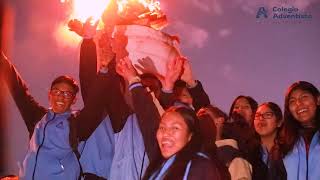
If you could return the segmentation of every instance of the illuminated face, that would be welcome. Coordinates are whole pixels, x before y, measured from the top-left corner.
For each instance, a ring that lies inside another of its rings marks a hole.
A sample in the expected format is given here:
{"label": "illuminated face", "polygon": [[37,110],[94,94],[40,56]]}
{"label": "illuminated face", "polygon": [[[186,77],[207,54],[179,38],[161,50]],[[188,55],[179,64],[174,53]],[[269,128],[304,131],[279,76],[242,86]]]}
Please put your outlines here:
{"label": "illuminated face", "polygon": [[261,136],[266,136],[275,135],[277,131],[277,128],[281,126],[281,120],[277,121],[276,117],[274,113],[267,105],[263,105],[258,108],[254,119],[254,127],[257,133]]}
{"label": "illuminated face", "polygon": [[184,104],[192,105],[193,101],[193,100],[190,94],[187,89],[188,88],[183,88],[178,98],[181,102],[186,103]]}
{"label": "illuminated face", "polygon": [[158,144],[160,148],[162,156],[167,159],[178,152],[191,140],[192,134],[189,130],[189,129],[182,116],[175,112],[169,112],[164,115],[161,120],[158,128],[156,137],[157,137]]}
{"label": "illuminated face", "polygon": [[246,98],[239,98],[236,102],[233,109],[233,112],[235,112],[239,114],[250,124],[252,123],[253,119],[253,112],[251,106]]}
{"label": "illuminated face", "polygon": [[310,92],[298,89],[292,92],[289,98],[289,109],[292,115],[300,124],[305,125],[313,125],[316,114],[317,105],[320,105],[320,97],[314,97]]}
{"label": "illuminated face", "polygon": [[71,105],[75,103],[76,101],[74,90],[71,85],[63,82],[61,83],[55,84],[50,91],[48,95],[49,97],[49,102],[53,112],[58,113],[63,113],[69,110],[70,110]]}

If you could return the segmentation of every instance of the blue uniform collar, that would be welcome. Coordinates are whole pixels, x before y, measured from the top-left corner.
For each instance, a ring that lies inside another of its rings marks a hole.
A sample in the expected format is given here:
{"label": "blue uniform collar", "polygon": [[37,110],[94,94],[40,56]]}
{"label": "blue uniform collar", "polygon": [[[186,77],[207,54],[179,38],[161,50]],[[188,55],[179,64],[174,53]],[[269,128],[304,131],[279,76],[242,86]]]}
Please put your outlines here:
{"label": "blue uniform collar", "polygon": [[174,155],[172,156],[164,162],[162,166],[161,165],[161,169],[157,170],[151,177],[150,179],[159,180],[163,179],[165,176],[167,171],[171,166],[175,160],[176,156],[177,155]]}
{"label": "blue uniform collar", "polygon": [[48,109],[47,117],[48,119],[52,119],[54,116],[59,117],[63,117],[70,116],[71,112],[71,110],[69,110],[63,113],[55,113],[51,110],[53,109],[51,108]]}

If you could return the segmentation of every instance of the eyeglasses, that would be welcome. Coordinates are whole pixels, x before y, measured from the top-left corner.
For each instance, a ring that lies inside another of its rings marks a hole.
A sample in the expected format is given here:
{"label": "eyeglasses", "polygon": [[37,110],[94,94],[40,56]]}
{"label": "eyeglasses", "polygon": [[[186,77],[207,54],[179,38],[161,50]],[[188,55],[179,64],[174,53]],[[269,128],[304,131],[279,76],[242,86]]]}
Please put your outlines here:
{"label": "eyeglasses", "polygon": [[49,92],[53,95],[56,96],[62,95],[64,98],[69,99],[73,98],[75,96],[74,93],[73,93],[69,91],[62,91],[58,89],[53,89]]}
{"label": "eyeglasses", "polygon": [[259,119],[261,117],[264,119],[269,119],[273,118],[274,114],[273,112],[267,112],[263,113],[256,113],[254,119]]}

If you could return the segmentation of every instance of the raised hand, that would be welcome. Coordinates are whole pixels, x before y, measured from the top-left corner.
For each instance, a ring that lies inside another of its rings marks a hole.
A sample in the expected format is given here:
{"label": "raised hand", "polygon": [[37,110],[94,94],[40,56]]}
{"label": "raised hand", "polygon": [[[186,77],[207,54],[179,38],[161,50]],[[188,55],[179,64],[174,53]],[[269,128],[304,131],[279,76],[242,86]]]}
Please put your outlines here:
{"label": "raised hand", "polygon": [[154,63],[150,57],[148,56],[145,57],[141,59],[138,59],[138,63],[140,64],[134,64],[135,68],[143,73],[149,73],[153,74],[157,73],[157,70]]}
{"label": "raised hand", "polygon": [[122,59],[121,58],[118,62],[117,60],[116,69],[117,73],[120,75],[129,82],[129,84],[134,81],[137,77],[137,73],[132,64],[131,60],[127,57],[126,57]]}
{"label": "raised hand", "polygon": [[181,80],[185,81],[189,87],[193,87],[196,86],[196,80],[194,78],[190,63],[189,62],[184,56],[183,70],[181,71],[183,71],[181,76]]}
{"label": "raised hand", "polygon": [[80,36],[82,36],[83,32],[83,23],[77,19],[71,19],[68,23],[69,30],[74,32]]}
{"label": "raised hand", "polygon": [[167,71],[164,80],[161,80],[162,85],[164,90],[168,90],[169,91],[173,90],[175,82],[178,80],[182,72],[182,67],[185,60],[181,57],[178,57],[169,61],[168,62],[167,67]]}
{"label": "raised hand", "polygon": [[84,24],[80,21],[76,19],[73,19],[68,22],[68,26],[70,31],[72,31],[76,33],[80,36],[84,38],[93,38],[96,33],[97,25],[98,27],[99,20],[93,23],[92,22],[92,17],[89,17]]}

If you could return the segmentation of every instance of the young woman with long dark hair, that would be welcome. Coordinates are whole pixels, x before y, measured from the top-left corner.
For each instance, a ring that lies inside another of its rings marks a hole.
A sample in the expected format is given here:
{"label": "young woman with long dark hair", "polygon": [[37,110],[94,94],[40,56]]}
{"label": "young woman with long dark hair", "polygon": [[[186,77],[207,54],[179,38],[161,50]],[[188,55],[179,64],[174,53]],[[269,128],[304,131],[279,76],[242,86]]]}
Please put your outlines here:
{"label": "young woman with long dark hair", "polygon": [[[183,179],[211,179],[223,179],[215,162],[207,155],[201,152],[203,142],[200,134],[199,121],[194,111],[190,107],[182,106],[169,108],[160,118],[159,114],[154,105],[151,97],[147,97],[148,93],[144,92],[144,97],[136,98],[132,95],[133,103],[138,118],[142,118],[149,121],[157,122],[158,126],[155,128],[144,129],[155,134],[148,137],[149,139],[158,142],[158,151],[153,153],[152,160],[149,165],[143,179],[172,179],[176,180]],[[125,58],[117,62],[117,72],[130,82],[137,76],[137,75],[129,58]],[[129,87],[133,93],[139,88],[143,88],[140,81],[132,82]],[[169,76],[179,77],[180,71],[175,72]],[[177,59],[178,64],[181,60]]]}
{"label": "young woman with long dark hair", "polygon": [[283,161],[288,175],[288,179],[297,179],[318,180],[320,177],[319,164],[320,166],[320,135],[319,131],[320,127],[320,94],[318,89],[311,83],[304,81],[299,81],[294,83],[289,87],[285,97],[284,120],[284,127],[280,134],[280,147],[284,157]]}
{"label": "young woman with long dark hair", "polygon": [[147,170],[147,172],[144,179],[222,179],[222,175],[220,175],[219,171],[214,161],[211,161],[210,157],[200,152],[201,152],[202,141],[199,127],[199,123],[194,111],[186,107],[172,107],[165,112],[161,119],[157,133],[157,139],[161,154],[157,161],[151,163]]}
{"label": "young woman with long dark hair", "polygon": [[261,157],[263,161],[268,167],[268,179],[273,180],[286,180],[286,172],[284,168],[281,156],[279,150],[279,133],[282,126],[283,121],[283,117],[281,109],[278,105],[272,102],[265,102],[259,106],[255,114],[254,123],[254,127],[260,141],[261,145]]}

